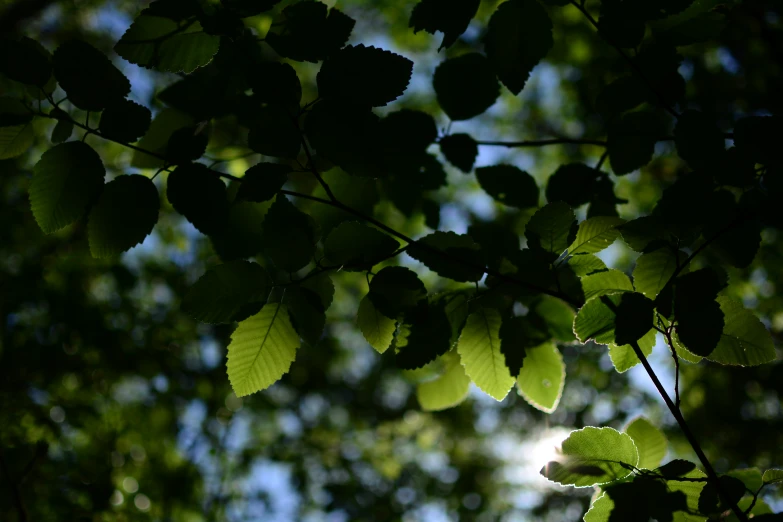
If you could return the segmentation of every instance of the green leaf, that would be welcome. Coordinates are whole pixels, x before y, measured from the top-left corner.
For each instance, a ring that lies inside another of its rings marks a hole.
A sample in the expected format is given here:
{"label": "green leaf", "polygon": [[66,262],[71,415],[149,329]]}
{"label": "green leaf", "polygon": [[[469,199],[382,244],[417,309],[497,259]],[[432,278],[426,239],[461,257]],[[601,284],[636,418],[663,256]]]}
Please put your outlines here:
{"label": "green leaf", "polygon": [[629,292],[622,295],[616,310],[615,325],[615,342],[620,345],[629,344],[637,341],[641,338],[649,331],[653,324],[654,302],[638,292]]}
{"label": "green leaf", "polygon": [[324,62],[317,76],[318,93],[323,98],[333,98],[344,102],[373,107],[384,106],[393,101],[403,94],[410,81],[413,67],[413,61],[392,52],[370,46],[348,46],[334,53]]}
{"label": "green leaf", "polygon": [[267,163],[258,163],[247,170],[237,193],[236,199],[257,202],[263,202],[272,199],[288,180],[288,174],[292,171],[291,167],[283,164]]}
{"label": "green leaf", "polygon": [[707,482],[701,492],[698,504],[699,512],[705,514],[716,514],[727,510],[738,502],[745,493],[745,487],[742,481],[736,478],[725,475],[718,476],[722,491],[728,498],[718,493],[718,488],[714,486],[712,482]]}
{"label": "green leaf", "polygon": [[500,5],[490,19],[484,41],[486,52],[501,82],[515,95],[521,92],[533,68],[546,56],[553,45],[552,23],[545,9],[535,0],[510,0]]}
{"label": "green leaf", "polygon": [[411,13],[409,27],[413,28],[414,34],[422,30],[434,35],[438,31],[443,32],[443,39],[438,51],[449,47],[455,43],[461,34],[465,32],[471,20],[475,16],[481,0],[420,0]]}
{"label": "green leaf", "polygon": [[636,291],[640,292],[650,299],[655,299],[669,281],[674,274],[678,265],[684,262],[688,255],[681,251],[674,252],[671,248],[666,247],[643,254],[637,259],[633,274],[634,286]]}
{"label": "green leaf", "polygon": [[531,175],[511,165],[502,164],[493,166],[476,168],[476,177],[482,188],[495,199],[507,205],[522,208],[538,207],[539,193],[539,188]]}
{"label": "green leaf", "polygon": [[624,115],[609,127],[607,148],[612,169],[617,176],[628,174],[644,166],[651,160],[657,140],[661,133],[665,131],[662,127],[656,114],[649,112],[633,112]]}
{"label": "green leaf", "polygon": [[706,476],[701,470],[693,469],[694,470],[680,476],[685,479],[699,479],[699,481],[692,481],[670,480],[666,482],[667,488],[673,492],[682,492],[685,496],[688,513],[682,512],[675,513],[673,522],[702,522],[706,520],[705,516],[689,514],[692,513],[699,513],[699,499],[703,489],[707,483]]}
{"label": "green leaf", "polygon": [[415,272],[403,267],[394,266],[384,268],[374,276],[370,283],[370,290],[369,297],[377,309],[385,316],[391,318],[396,318],[401,314],[413,311],[426,297],[427,293],[423,283],[419,279]]}
{"label": "green leaf", "polygon": [[343,222],[333,229],[327,238],[325,244],[325,253],[329,264],[345,266],[348,270],[352,267],[358,269],[367,268],[387,258],[399,248],[399,242],[390,236],[376,229],[357,222]]}
{"label": "green leaf", "polygon": [[229,206],[225,184],[217,175],[211,172],[203,164],[187,164],[177,167],[167,178],[167,198],[177,212],[182,215],[204,234],[209,235],[217,232],[227,225],[229,217]]}
{"label": "green leaf", "polygon": [[776,360],[776,353],[773,340],[770,333],[759,319],[751,311],[744,308],[741,303],[729,297],[719,296],[717,300],[725,321],[722,334],[716,348],[706,357],[710,360],[723,364],[746,366],[755,366]]}
{"label": "green leaf", "polygon": [[783,469],[767,469],[763,474],[762,480],[764,484],[775,484],[783,482]]}
{"label": "green leaf", "polygon": [[96,258],[111,257],[119,254],[142,242],[151,232],[157,222],[160,204],[157,188],[149,178],[141,175],[121,175],[107,184],[90,212],[88,226],[88,237],[91,254]]}
{"label": "green leaf", "polygon": [[292,272],[299,270],[311,262],[316,249],[316,244],[318,240],[316,227],[312,218],[298,209],[283,195],[279,194],[267,213],[263,224],[264,248],[276,267],[283,271]]}
{"label": "green leaf", "polygon": [[[618,373],[623,373],[641,362],[630,344],[620,345],[612,343],[609,346],[609,355],[613,365]],[[647,357],[651,356],[656,340],[656,330],[651,328],[645,335],[638,340],[638,344],[643,354]]]}
{"label": "green leaf", "polygon": [[457,121],[470,119],[482,113],[495,103],[500,94],[500,87],[491,64],[483,54],[473,52],[443,61],[436,69],[433,78],[433,85],[439,105],[451,120]]}
{"label": "green leaf", "polygon": [[501,316],[497,310],[488,308],[482,308],[469,315],[458,342],[457,349],[466,372],[473,382],[483,391],[498,401],[505,398],[515,381],[506,365],[504,356],[500,349],[499,331],[501,326]]}
{"label": "green leaf", "polygon": [[364,337],[367,341],[378,353],[383,354],[389,347],[393,341],[396,328],[396,321],[385,316],[377,310],[369,296],[367,294],[361,301],[359,305],[357,317],[357,323]]}
{"label": "green leaf", "polygon": [[433,380],[418,384],[416,388],[416,394],[420,405],[424,411],[438,411],[450,408],[459,404],[467,397],[471,381],[460,362],[460,357],[452,351],[443,355],[440,359],[445,367],[443,373]]}
{"label": "green leaf", "polygon": [[52,143],[57,144],[67,141],[71,136],[74,129],[74,125],[71,121],[63,119],[57,122],[52,132],[51,139]]}
{"label": "green leaf", "polygon": [[674,136],[678,154],[694,169],[703,168],[715,163],[716,158],[721,157],[725,148],[723,134],[713,119],[699,111],[687,110],[680,115],[674,129]]}
{"label": "green leaf", "polygon": [[445,310],[445,302],[435,301],[417,310],[415,314],[410,314],[398,330],[395,339],[396,355],[395,359],[398,367],[410,370],[422,367],[449,351],[451,347],[451,326]]}
{"label": "green leaf", "polygon": [[559,256],[575,238],[577,227],[576,221],[573,211],[570,206],[562,202],[552,202],[538,210],[527,223],[525,233],[530,248],[539,248]]}
{"label": "green leaf", "polygon": [[715,349],[721,339],[724,326],[724,315],[719,304],[715,301],[718,292],[726,284],[712,269],[702,269],[679,277],[675,280],[674,295],[674,314],[677,320],[676,330],[679,340],[686,346],[688,350],[699,356],[707,356]]}
{"label": "green leaf", "polygon": [[554,343],[548,342],[526,349],[526,356],[517,380],[518,392],[531,406],[546,413],[553,413],[558,405],[564,388],[566,372],[565,364],[559,351]]}
{"label": "green leaf", "polygon": [[29,191],[32,212],[40,228],[47,234],[54,232],[72,223],[84,214],[88,207],[92,204],[103,189],[103,182],[105,171],[102,161],[96,152],[89,146],[82,142],[69,142],[54,146],[44,153],[34,168],[34,172]]}
{"label": "green leaf", "polygon": [[350,36],[355,24],[354,20],[335,8],[329,10],[324,3],[311,1],[300,1],[285,7],[282,11],[282,19],[275,23],[272,30],[266,35],[266,41],[279,55],[299,61],[317,62],[325,59],[345,45]]}
{"label": "green leaf", "polygon": [[654,426],[645,417],[637,417],[628,424],[624,430],[633,440],[639,453],[639,460],[637,467],[644,469],[656,469],[668,451],[668,442],[666,437],[661,430]]}
{"label": "green leaf", "polygon": [[549,296],[545,295],[541,296],[533,308],[534,313],[544,319],[549,334],[557,340],[566,343],[574,342],[575,338],[573,328],[575,314],[572,308],[562,300]]}
{"label": "green leaf", "polygon": [[32,147],[35,137],[32,122],[28,122],[20,125],[0,126],[0,160],[10,159],[19,156],[24,153]]}
{"label": "green leaf", "polygon": [[576,237],[574,241],[568,249],[570,255],[585,254],[594,254],[608,247],[619,237],[620,233],[618,226],[626,221],[618,217],[606,216],[600,216],[587,219],[580,223]]}
{"label": "green leaf", "polygon": [[210,268],[188,291],[182,301],[182,307],[185,312],[199,321],[212,324],[223,323],[234,321],[243,308],[250,303],[265,303],[272,288],[272,281],[265,269],[256,263],[240,260],[236,260]]}
{"label": "green leaf", "polygon": [[616,269],[608,269],[582,278],[582,284],[586,300],[592,297],[616,293],[619,291],[633,291],[633,286],[630,280],[626,274]]}
{"label": "green leaf", "polygon": [[[413,258],[420,261],[431,270],[443,277],[461,282],[478,281],[483,277],[485,264],[483,252],[470,236],[457,234],[453,232],[441,232],[437,231],[420,239],[408,247],[407,253]],[[442,255],[432,251],[441,251]]]}
{"label": "green leaf", "polygon": [[61,88],[67,93],[69,101],[81,109],[89,111],[100,111],[113,103],[122,100],[130,91],[130,82],[109,60],[104,54],[87,43],[76,40],[72,40],[60,45],[53,55],[53,63],[54,73]]}
{"label": "green leaf", "polygon": [[555,173],[550,176],[547,182],[546,197],[550,203],[560,201],[564,202],[575,208],[583,204],[588,203],[596,190],[597,182],[606,176],[603,172],[580,163],[573,163],[560,166]]}
{"label": "green leaf", "polygon": [[130,100],[120,100],[111,104],[102,112],[99,126],[99,130],[102,135],[110,139],[126,143],[131,143],[136,141],[148,131],[151,121],[151,113],[149,109]]}
{"label": "green leaf", "polygon": [[293,117],[284,106],[270,104],[258,110],[258,117],[253,120],[248,137],[248,148],[263,155],[292,159],[296,159],[302,146],[302,137]]}
{"label": "green leaf", "polygon": [[577,276],[581,277],[605,270],[607,270],[605,263],[599,258],[592,254],[579,254],[567,257],[567,264],[574,272]]}
{"label": "green leaf", "polygon": [[470,135],[462,133],[457,133],[442,137],[439,141],[440,150],[449,162],[463,172],[468,173],[472,170],[476,159],[478,155],[478,144]]}
{"label": "green leaf", "polygon": [[746,488],[752,491],[758,490],[764,483],[761,471],[757,468],[736,469],[728,471],[725,475],[738,479],[744,484]]}
{"label": "green leaf", "polygon": [[168,72],[183,72],[188,74],[209,63],[218,51],[220,44],[220,37],[206,33],[199,22],[194,20],[177,21],[161,16],[154,16],[147,8],[135,20],[114,47],[117,54],[132,63],[143,67]]}
{"label": "green leaf", "polygon": [[[615,314],[601,301],[608,296],[599,296],[587,300],[575,317],[573,325],[573,330],[580,342],[585,343],[589,340],[593,339],[596,343],[605,344],[615,343]],[[616,306],[619,304],[622,293],[609,296],[608,297]]]}
{"label": "green leaf", "polygon": [[[195,123],[192,117],[175,109],[164,108],[154,118],[147,132],[138,144],[139,149],[151,152],[157,155],[165,157],[169,139],[174,132],[182,128],[190,126]],[[158,168],[164,166],[164,161],[158,157],[136,150],[131,161],[131,166],[139,168]]]}
{"label": "green leaf", "polygon": [[526,349],[537,345],[548,339],[548,334],[534,327],[533,322],[526,317],[517,316],[503,318],[499,333],[499,337],[501,342],[500,349],[505,358],[505,363],[509,370],[511,375],[516,378],[519,374],[526,356]]}
{"label": "green leaf", "polygon": [[589,426],[573,432],[562,442],[561,460],[550,462],[539,472],[551,481],[564,485],[572,485],[576,487],[586,487],[604,484],[625,478],[632,473],[630,466],[638,466],[639,455],[632,438],[628,435],[607,427],[599,428]]}
{"label": "green leaf", "polygon": [[296,351],[299,346],[299,338],[290,321],[288,311],[284,304],[272,303],[264,305],[259,313],[241,322],[232,335],[228,350],[227,370],[229,379],[235,394],[239,397],[245,396],[267,388],[280,379],[289,369],[296,356]]}

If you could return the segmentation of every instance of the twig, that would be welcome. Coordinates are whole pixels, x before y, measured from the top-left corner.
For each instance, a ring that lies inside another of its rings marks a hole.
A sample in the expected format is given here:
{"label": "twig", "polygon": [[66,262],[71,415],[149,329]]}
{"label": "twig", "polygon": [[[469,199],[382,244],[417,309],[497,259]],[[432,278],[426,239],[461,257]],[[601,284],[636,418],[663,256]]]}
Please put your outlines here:
{"label": "twig", "polygon": [[602,155],[597,163],[595,167],[596,170],[599,170],[602,166],[605,161],[608,158],[609,152],[608,148]]}

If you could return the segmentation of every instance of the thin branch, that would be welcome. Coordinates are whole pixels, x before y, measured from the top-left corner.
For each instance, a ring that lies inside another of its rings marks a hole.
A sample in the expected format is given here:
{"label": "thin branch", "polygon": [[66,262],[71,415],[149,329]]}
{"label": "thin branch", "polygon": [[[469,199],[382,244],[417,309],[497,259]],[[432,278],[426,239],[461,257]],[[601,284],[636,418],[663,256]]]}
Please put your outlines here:
{"label": "thin branch", "polygon": [[608,157],[609,153],[609,152],[608,148],[602,155],[597,163],[595,167],[596,170],[600,170],[603,164]]}
{"label": "thin branch", "polygon": [[564,144],[589,145],[607,147],[607,142],[602,140],[592,139],[564,138],[553,138],[551,139],[534,140],[512,141],[508,142],[504,141],[476,141],[477,145],[482,146],[493,146],[511,148],[528,148]]}
{"label": "thin branch", "polygon": [[678,409],[680,408],[680,401],[679,384],[680,370],[679,357],[675,348],[672,337],[672,327],[668,327],[664,332],[664,336],[671,352],[675,367],[675,384],[674,388],[675,396],[675,404]]}
{"label": "thin branch", "polygon": [[595,29],[600,36],[611,46],[615,49],[618,54],[628,63],[632,70],[636,73],[658,100],[659,104],[676,119],[679,119],[679,115],[674,109],[664,102],[662,97],[653,86],[652,83],[636,62],[619,46],[614,43],[604,32],[599,26],[597,22],[587,10],[584,6],[573,0],[571,0],[571,4],[575,6],[586,18]]}
{"label": "thin branch", "polygon": [[[732,502],[712,465],[690,429],[681,412],[671,399],[661,383],[639,345],[637,341],[633,341],[630,345],[641,362],[645,370],[673,416],[702,465],[707,475],[709,481],[714,487],[725,504],[728,505],[741,522],[747,522],[748,518],[740,509],[737,504]],[[601,296],[601,301],[616,314],[617,306],[606,296]]]}

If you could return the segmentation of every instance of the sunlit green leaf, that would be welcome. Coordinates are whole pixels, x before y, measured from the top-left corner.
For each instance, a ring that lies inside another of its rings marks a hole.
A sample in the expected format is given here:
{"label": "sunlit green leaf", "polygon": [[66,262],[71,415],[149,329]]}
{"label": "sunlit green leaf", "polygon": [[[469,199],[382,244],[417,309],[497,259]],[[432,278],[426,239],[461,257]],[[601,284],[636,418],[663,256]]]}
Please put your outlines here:
{"label": "sunlit green leaf", "polygon": [[570,255],[597,253],[611,245],[619,236],[620,232],[617,227],[625,222],[623,219],[609,216],[601,216],[588,219],[579,224],[579,228],[575,240],[568,249]]}
{"label": "sunlit green leaf", "polygon": [[759,319],[751,311],[744,308],[740,302],[725,296],[719,296],[717,301],[723,314],[725,324],[718,344],[714,351],[706,357],[710,360],[724,364],[747,366],[754,366],[767,363],[777,359],[773,340],[770,333]]}
{"label": "sunlit green leaf", "polygon": [[517,380],[518,392],[530,405],[546,413],[551,413],[555,411],[561,398],[566,376],[564,363],[561,354],[554,343],[549,342],[531,348],[527,348],[525,360]]}
{"label": "sunlit green leaf", "polygon": [[500,347],[499,331],[501,326],[501,316],[496,309],[482,308],[470,314],[460,336],[457,349],[466,372],[473,382],[483,391],[498,401],[503,400],[513,385],[515,380],[505,363],[505,359]]}
{"label": "sunlit green leaf", "polygon": [[357,321],[358,326],[367,342],[379,353],[383,354],[390,346],[394,337],[396,326],[395,320],[385,316],[377,310],[369,296],[365,296],[360,302],[358,310]]}
{"label": "sunlit green leaf", "polygon": [[[609,346],[609,355],[616,371],[623,373],[641,362],[630,344],[620,345],[612,343]],[[637,341],[642,353],[648,358],[651,354],[656,341],[656,330],[651,328],[646,334]]]}
{"label": "sunlit green leaf", "polygon": [[467,375],[458,355],[452,351],[440,357],[445,367],[442,374],[433,380],[418,384],[416,388],[416,396],[423,410],[428,411],[437,411],[450,408],[460,403],[467,397],[471,381]]}
{"label": "sunlit green leaf", "polygon": [[656,469],[666,454],[668,447],[668,442],[666,437],[661,430],[656,427],[643,417],[637,417],[627,425],[624,430],[633,440],[639,453],[639,460],[637,467],[644,469]]}
{"label": "sunlit green leaf", "polygon": [[582,284],[586,300],[596,296],[616,293],[619,291],[633,291],[633,286],[628,276],[619,270],[609,269],[608,270],[597,272],[582,278]]}

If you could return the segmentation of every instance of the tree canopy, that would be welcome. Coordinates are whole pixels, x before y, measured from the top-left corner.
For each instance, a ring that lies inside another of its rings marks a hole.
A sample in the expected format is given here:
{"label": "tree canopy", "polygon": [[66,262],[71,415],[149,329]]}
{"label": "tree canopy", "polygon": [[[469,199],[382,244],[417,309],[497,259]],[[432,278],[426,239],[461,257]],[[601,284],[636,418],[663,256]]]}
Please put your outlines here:
{"label": "tree canopy", "polygon": [[783,4],[769,0],[411,0],[206,0],[102,1],[11,0],[0,6],[0,216],[0,510],[3,520],[178,521],[225,520],[398,520],[771,521],[783,519],[783,366],[779,363],[783,325],[783,161],[777,150],[783,136]]}

